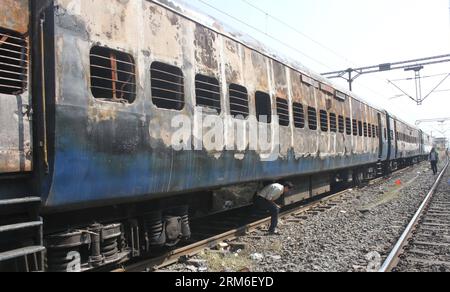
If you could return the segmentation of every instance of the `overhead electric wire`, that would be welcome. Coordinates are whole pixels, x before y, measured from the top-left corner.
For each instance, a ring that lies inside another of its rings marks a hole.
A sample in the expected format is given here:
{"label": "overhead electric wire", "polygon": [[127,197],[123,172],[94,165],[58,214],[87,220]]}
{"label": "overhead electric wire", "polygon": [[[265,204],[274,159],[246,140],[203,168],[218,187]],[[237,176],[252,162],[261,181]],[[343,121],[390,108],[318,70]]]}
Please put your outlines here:
{"label": "overhead electric wire", "polygon": [[[319,46],[328,51],[334,55],[342,59],[347,63],[353,66],[356,66],[356,63],[327,46],[314,39],[308,35],[302,32],[293,26],[279,18],[273,15],[261,8],[251,3],[247,0],[240,0],[254,9],[271,18],[300,35]],[[360,83],[362,87],[366,88],[368,90],[377,95],[381,95],[381,96],[385,95],[378,92],[367,86],[362,83]],[[378,80],[383,82],[386,80],[376,77],[371,77]]]}
{"label": "overhead electric wire", "polygon": [[[322,66],[327,68],[332,69],[330,66],[312,57],[301,51],[297,48],[274,36],[240,19],[222,10],[207,2],[203,0],[197,0],[197,1],[214,10],[240,23],[260,33],[285,46],[297,52],[302,55],[318,64],[322,65]],[[380,96],[384,96],[386,94],[382,94],[374,90],[369,87],[362,84],[363,87],[375,94]],[[344,58],[348,63],[348,59],[342,56],[339,57]],[[274,17],[264,12],[264,14],[268,15],[274,18]],[[323,48],[327,46],[321,45]],[[319,42],[315,41],[314,42],[319,44]],[[259,11],[263,11],[261,8]]]}
{"label": "overhead electric wire", "polygon": [[[443,73],[439,74],[425,76],[421,76],[421,79],[424,79],[437,77],[444,76],[450,74],[450,73]],[[393,82],[404,81],[410,81],[416,79],[413,77],[409,78],[407,78],[392,80]]]}
{"label": "overhead electric wire", "polygon": [[250,24],[249,24],[242,20],[218,8],[203,0],[196,0],[198,1],[212,9],[217,11],[222,14],[258,32],[287,47],[295,51],[318,64],[319,64],[327,68],[331,68],[331,67],[320,61],[312,57],[301,51],[297,48],[280,39],[279,39],[272,35]]}
{"label": "overhead electric wire", "polygon": [[450,74],[447,74],[444,79],[440,82],[439,82],[437,86],[436,86],[431,90],[429,94],[428,94],[422,99],[424,100],[428,98],[431,94],[435,92],[435,90],[436,90],[446,81],[449,76],[450,78]]}
{"label": "overhead electric wire", "polygon": [[273,15],[259,7],[251,3],[247,0],[240,0],[245,3],[249,6],[257,10],[271,18],[302,36],[319,46],[335,55],[336,56],[343,59],[344,60],[350,64],[355,65],[355,63],[339,53],[327,46],[314,39],[308,35],[303,32],[302,32],[293,26],[279,18]]}

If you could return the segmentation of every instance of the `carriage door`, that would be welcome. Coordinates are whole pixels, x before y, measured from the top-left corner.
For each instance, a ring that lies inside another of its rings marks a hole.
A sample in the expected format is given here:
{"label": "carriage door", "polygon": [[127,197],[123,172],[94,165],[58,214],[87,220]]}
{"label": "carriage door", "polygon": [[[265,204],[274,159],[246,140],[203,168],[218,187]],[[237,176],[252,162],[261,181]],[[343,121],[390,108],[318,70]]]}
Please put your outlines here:
{"label": "carriage door", "polygon": [[0,19],[0,175],[14,173],[20,173],[32,171],[32,155],[31,151],[32,147],[31,134],[31,103],[29,77],[30,65],[28,40],[29,18],[29,0],[1,0]]}
{"label": "carriage door", "polygon": [[383,145],[384,147],[383,138],[383,126],[381,113],[378,113],[378,131],[377,135],[379,139],[379,158],[380,160],[383,156]]}

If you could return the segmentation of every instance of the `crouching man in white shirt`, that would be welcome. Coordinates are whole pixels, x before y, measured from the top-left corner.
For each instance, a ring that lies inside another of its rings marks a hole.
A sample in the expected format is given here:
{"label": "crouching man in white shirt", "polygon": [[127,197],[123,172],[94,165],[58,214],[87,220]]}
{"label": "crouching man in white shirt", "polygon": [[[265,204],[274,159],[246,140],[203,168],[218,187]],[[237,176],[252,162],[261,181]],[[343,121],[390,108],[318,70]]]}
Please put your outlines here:
{"label": "crouching man in white shirt", "polygon": [[289,182],[282,182],[280,183],[274,183],[269,185],[265,187],[257,193],[256,197],[254,202],[256,207],[261,210],[268,211],[271,215],[271,225],[269,229],[269,234],[279,234],[276,229],[278,224],[278,220],[280,208],[275,202],[284,194],[288,192],[293,189],[293,184]]}

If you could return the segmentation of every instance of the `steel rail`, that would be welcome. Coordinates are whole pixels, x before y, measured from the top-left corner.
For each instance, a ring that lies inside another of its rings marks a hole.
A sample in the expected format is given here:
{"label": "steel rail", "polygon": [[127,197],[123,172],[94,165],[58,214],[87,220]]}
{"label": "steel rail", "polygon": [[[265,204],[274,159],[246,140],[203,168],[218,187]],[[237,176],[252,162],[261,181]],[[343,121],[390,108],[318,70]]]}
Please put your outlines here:
{"label": "steel rail", "polygon": [[448,161],[445,167],[444,167],[430,191],[424,200],[412,219],[400,238],[389,255],[385,262],[379,270],[379,272],[391,272],[397,265],[404,248],[407,244],[418,224],[418,223],[431,199],[435,193],[441,181],[449,166],[449,162]]}
{"label": "steel rail", "polygon": [[[263,225],[270,223],[271,217],[265,218],[246,225],[209,238],[202,240],[178,249],[174,250],[167,254],[159,257],[145,260],[113,271],[116,272],[128,272],[141,271],[148,269],[157,270],[175,263],[181,258],[185,256],[194,256],[200,252],[208,248],[212,248],[222,242],[235,239],[240,236],[253,232]],[[304,213],[315,207],[333,199],[345,195],[349,190],[347,190],[340,192],[309,204],[285,211],[280,214],[280,218],[283,219],[290,216]]]}
{"label": "steel rail", "polygon": [[[135,272],[147,270],[157,270],[169,266],[178,262],[181,257],[190,257],[194,256],[207,248],[211,248],[216,246],[222,242],[236,239],[240,236],[250,233],[256,230],[260,227],[270,223],[271,218],[267,217],[262,219],[240,227],[191,244],[177,249],[158,257],[142,260],[138,262],[130,264],[125,264],[120,268],[114,270],[111,272]],[[305,213],[334,199],[343,197],[348,193],[350,189],[347,189],[340,192],[325,197],[310,203],[285,210],[280,214],[280,218],[284,219],[291,216],[297,216]],[[371,187],[384,181],[385,177],[382,177],[371,180]],[[394,172],[393,174],[399,175],[414,167],[412,166]]]}

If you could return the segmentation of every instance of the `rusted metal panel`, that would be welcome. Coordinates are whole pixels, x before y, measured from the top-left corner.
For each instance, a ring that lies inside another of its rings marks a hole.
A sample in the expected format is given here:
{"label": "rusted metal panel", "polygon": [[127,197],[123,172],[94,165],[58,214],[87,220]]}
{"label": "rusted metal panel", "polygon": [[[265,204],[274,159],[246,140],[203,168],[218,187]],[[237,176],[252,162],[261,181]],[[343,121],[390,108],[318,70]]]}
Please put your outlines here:
{"label": "rusted metal panel", "polygon": [[[31,97],[29,93],[30,87],[30,61],[29,39],[25,35],[21,49],[22,51],[21,60],[17,59],[18,64],[10,56],[2,61],[10,65],[2,65],[10,71],[20,64],[24,64],[25,72],[21,72],[19,76],[24,76],[25,82],[24,89],[21,93],[7,94],[0,94],[0,174],[9,173],[17,173],[28,172],[32,170],[32,158],[31,111]],[[0,27],[14,33],[14,36],[1,35],[0,49],[4,46],[15,42],[15,40],[21,39],[20,35],[24,35],[28,32],[29,18],[29,4],[28,0],[1,0],[0,19]],[[10,73],[6,78],[13,78]],[[5,51],[0,51],[0,57]],[[18,45],[13,44],[15,49]]]}
{"label": "rusted metal panel", "polygon": [[196,68],[200,73],[205,74],[212,76],[219,75],[220,69],[219,71],[220,57],[221,57],[219,53],[221,39],[219,39],[219,35],[217,33],[213,32],[196,23],[194,31],[194,48],[195,52]]}
{"label": "rusted metal panel", "polygon": [[[225,96],[229,96],[229,88],[230,84],[242,86],[248,90],[247,85],[244,79],[244,75],[243,66],[245,62],[244,48],[239,44],[231,40],[221,36],[222,60],[222,86]],[[225,130],[225,141],[227,150],[236,150],[235,159],[243,159],[245,155],[245,150],[248,149],[249,143],[249,129],[248,120],[236,119],[229,117],[225,120],[226,129]],[[223,108],[229,111],[230,107],[229,100],[225,98],[226,101]]]}
{"label": "rusted metal panel", "polygon": [[[280,63],[273,61],[270,62],[271,66],[272,78],[272,93],[274,101],[274,106],[272,110],[275,116],[278,114],[277,98],[279,98],[286,101],[288,105],[289,109],[289,118],[292,116],[290,108],[291,101],[290,101],[288,77],[287,72],[287,68]],[[279,159],[287,159],[289,150],[292,148],[292,128],[293,126],[291,122],[289,122],[289,126],[279,126]],[[273,122],[278,123],[278,119]]]}
{"label": "rusted metal panel", "polygon": [[335,92],[335,96],[338,100],[343,101],[345,101],[347,99],[347,95],[346,94],[341,92],[337,90]]}
{"label": "rusted metal panel", "polygon": [[291,94],[291,101],[297,103],[302,104],[303,108],[304,120],[304,128],[294,128],[293,133],[293,147],[296,159],[300,159],[309,155],[309,153],[317,153],[317,148],[315,147],[317,143],[317,139],[309,133],[308,124],[308,118],[307,113],[308,105],[306,100],[307,98],[304,94],[302,85],[301,76],[297,71],[290,69],[289,71]]}
{"label": "rusted metal panel", "polygon": [[[312,130],[309,128],[308,121],[308,107],[312,107],[317,109],[317,106],[313,84],[313,80],[305,75],[301,75],[298,71],[290,70],[290,76],[292,92],[292,97],[293,101],[302,104],[304,108],[305,126],[303,129],[294,129],[294,149],[296,157],[300,158],[309,157],[315,157],[319,154],[318,143],[318,131]],[[308,83],[304,81],[308,79]]]}
{"label": "rusted metal panel", "polygon": [[320,88],[321,90],[329,95],[333,95],[335,91],[333,87],[322,83],[320,83]]}
{"label": "rusted metal panel", "polygon": [[301,78],[302,82],[308,85],[313,86],[315,85],[315,83],[313,79],[305,75],[301,75]]}
{"label": "rusted metal panel", "polygon": [[[328,157],[333,150],[332,139],[330,131],[325,132],[321,130],[320,115],[320,111],[325,110],[328,114],[332,108],[332,96],[329,95],[329,93],[322,90],[320,84],[318,88],[314,88],[316,93],[317,101],[318,122],[319,144],[319,153],[321,158],[324,159]],[[328,126],[329,128],[329,115],[327,118]]]}
{"label": "rusted metal panel", "polygon": [[16,31],[22,34],[28,33],[29,15],[29,0],[1,0],[0,3],[1,10],[0,11],[0,27],[8,28],[8,29]]}
{"label": "rusted metal panel", "polygon": [[[176,151],[173,147],[173,137],[179,129],[172,124],[174,118],[184,114],[193,126],[182,130],[183,142],[189,147],[205,136],[198,129],[203,129],[202,116],[196,112],[195,89],[195,74],[202,73],[215,75],[220,81],[224,114],[230,110],[226,98],[230,82],[247,87],[249,99],[250,118],[255,118],[255,91],[270,93],[272,112],[276,113],[276,96],[284,97],[291,103],[296,100],[304,105],[306,120],[308,106],[350,116],[351,112],[362,117],[364,107],[360,104],[353,109],[351,101],[342,102],[320,90],[319,81],[331,87],[322,77],[288,67],[264,54],[188,19],[183,13],[177,13],[151,1],[109,1],[105,7],[105,0],[78,1],[74,0],[55,0],[56,73],[55,170],[50,194],[45,201],[46,206],[54,207],[108,203],[153,198],[261,180],[316,173],[326,170],[334,170],[367,163],[371,158],[361,150],[359,155],[339,157],[344,151],[342,135],[309,130],[306,122],[305,128],[292,131],[293,125],[282,130],[281,140],[282,144],[281,155],[273,161],[266,162],[261,159],[266,152],[259,149],[254,151],[245,147],[223,152],[223,147],[234,143],[231,130],[238,124],[245,127],[245,145],[252,141],[255,131],[247,121],[234,121],[222,115],[216,117],[225,124],[225,141],[218,149],[210,150],[204,148],[188,151]],[[131,105],[94,99],[90,89],[90,69],[89,50],[95,44],[132,54],[136,64],[136,99]],[[152,101],[151,64],[157,60],[180,68],[184,75],[185,106],[181,111],[157,108]],[[272,144],[276,122],[268,126],[268,133]],[[310,82],[302,82],[301,75],[312,76]],[[290,154],[293,145],[295,157]]]}

